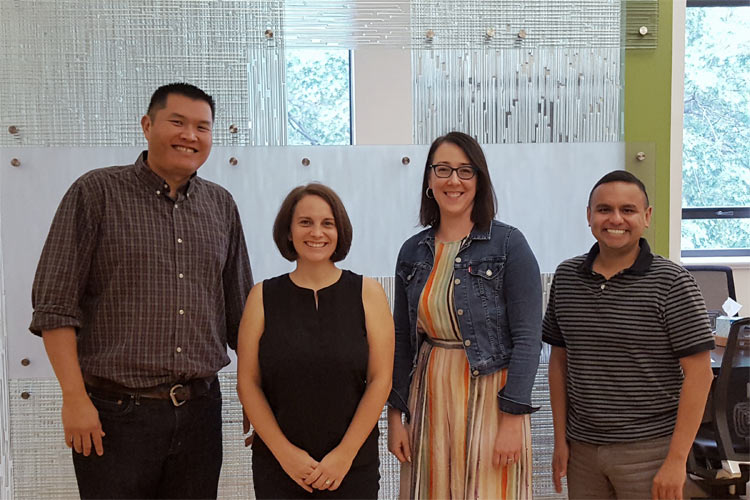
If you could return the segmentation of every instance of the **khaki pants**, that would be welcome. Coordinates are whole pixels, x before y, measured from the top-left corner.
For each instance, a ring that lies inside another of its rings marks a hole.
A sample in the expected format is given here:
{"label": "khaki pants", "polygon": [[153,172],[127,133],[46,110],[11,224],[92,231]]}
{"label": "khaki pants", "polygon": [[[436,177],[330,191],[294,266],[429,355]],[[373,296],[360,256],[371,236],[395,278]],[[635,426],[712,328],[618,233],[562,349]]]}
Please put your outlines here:
{"label": "khaki pants", "polygon": [[[668,453],[671,435],[653,440],[605,445],[593,445],[570,440],[570,454],[567,472],[569,499],[631,499],[635,500],[650,499],[653,480]],[[685,498],[704,496],[698,486],[688,479],[683,492]]]}

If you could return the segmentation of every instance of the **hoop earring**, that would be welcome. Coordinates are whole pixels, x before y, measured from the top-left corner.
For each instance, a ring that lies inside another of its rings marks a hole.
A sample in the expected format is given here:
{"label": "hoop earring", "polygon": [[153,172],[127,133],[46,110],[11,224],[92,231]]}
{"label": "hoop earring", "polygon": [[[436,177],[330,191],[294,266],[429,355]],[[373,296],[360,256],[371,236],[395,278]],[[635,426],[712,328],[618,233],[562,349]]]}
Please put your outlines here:
{"label": "hoop earring", "polygon": [[430,199],[434,199],[433,190],[429,187],[427,187],[425,191],[425,196]]}

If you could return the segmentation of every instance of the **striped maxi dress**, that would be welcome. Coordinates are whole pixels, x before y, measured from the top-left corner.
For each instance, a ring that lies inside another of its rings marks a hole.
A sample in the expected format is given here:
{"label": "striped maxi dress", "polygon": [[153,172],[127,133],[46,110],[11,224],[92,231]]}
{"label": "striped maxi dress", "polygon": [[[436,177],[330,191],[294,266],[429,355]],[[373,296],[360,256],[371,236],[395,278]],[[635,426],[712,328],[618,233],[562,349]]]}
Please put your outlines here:
{"label": "striped maxi dress", "polygon": [[530,419],[527,414],[523,421],[523,445],[520,462],[507,466],[494,467],[492,463],[494,443],[502,416],[497,404],[497,392],[506,384],[507,368],[485,376],[471,377],[455,312],[453,292],[453,263],[463,241],[437,243],[433,268],[419,300],[418,315],[418,329],[427,337],[421,346],[409,396],[411,419],[409,426],[412,462],[402,465],[400,498],[473,499],[527,499],[532,497],[532,473]]}

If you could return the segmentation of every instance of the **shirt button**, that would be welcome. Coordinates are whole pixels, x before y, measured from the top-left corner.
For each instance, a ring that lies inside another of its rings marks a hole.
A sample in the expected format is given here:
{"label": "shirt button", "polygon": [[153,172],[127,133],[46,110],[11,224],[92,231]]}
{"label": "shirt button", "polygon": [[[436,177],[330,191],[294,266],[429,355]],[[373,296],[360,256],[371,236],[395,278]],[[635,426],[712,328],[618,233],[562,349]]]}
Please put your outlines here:
{"label": "shirt button", "polygon": [[464,345],[468,347],[469,346],[471,345],[471,341],[468,339],[467,338],[464,342]]}
{"label": "shirt button", "polygon": [[457,285],[459,285],[461,281],[460,282],[460,278],[459,280],[458,278],[454,280],[454,284]]}
{"label": "shirt button", "polygon": [[166,183],[163,185],[164,189],[169,189],[169,185]]}
{"label": "shirt button", "polygon": [[179,273],[178,276],[181,280],[182,279],[184,278],[184,274],[183,273]]}
{"label": "shirt button", "polygon": [[156,192],[156,195],[160,195],[161,193],[160,189],[159,191],[158,189]]}
{"label": "shirt button", "polygon": [[181,309],[178,311],[180,315],[184,315],[185,311],[182,309]]}
{"label": "shirt button", "polygon": [[603,291],[606,287],[606,284],[601,284],[600,287]]}
{"label": "shirt button", "polygon": [[183,243],[183,242],[182,238],[177,238],[177,243],[179,244]]}
{"label": "shirt button", "polygon": [[464,312],[463,309],[458,309],[457,312],[458,315],[461,316],[462,316]]}
{"label": "shirt button", "polygon": [[178,346],[176,349],[177,354],[178,353],[181,353],[182,352],[182,348]]}
{"label": "shirt button", "polygon": [[479,376],[479,371],[475,369],[475,370],[472,371],[472,375],[476,377],[477,376]]}
{"label": "shirt button", "polygon": [[178,208],[178,204],[176,202],[174,205],[175,210],[176,209]]}
{"label": "shirt button", "polygon": [[460,257],[456,257],[455,260],[456,263],[460,263],[461,262],[461,258]]}
{"label": "shirt button", "polygon": [[488,276],[492,276],[493,273],[492,272],[489,268],[486,272],[487,277]]}

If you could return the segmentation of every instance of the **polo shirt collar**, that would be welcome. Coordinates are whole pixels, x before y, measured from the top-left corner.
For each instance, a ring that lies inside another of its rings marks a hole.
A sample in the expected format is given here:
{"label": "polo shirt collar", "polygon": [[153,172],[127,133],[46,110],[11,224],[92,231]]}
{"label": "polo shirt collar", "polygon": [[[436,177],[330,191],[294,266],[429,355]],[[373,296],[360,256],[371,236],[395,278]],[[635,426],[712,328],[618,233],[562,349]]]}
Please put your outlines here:
{"label": "polo shirt collar", "polygon": [[[623,273],[644,274],[648,271],[653,260],[653,255],[646,239],[640,238],[639,243],[640,251],[635,261],[632,266],[622,271]],[[600,253],[600,248],[598,242],[592,246],[585,259],[578,268],[580,270],[589,274],[593,271],[593,264],[596,257]]]}
{"label": "polo shirt collar", "polygon": [[[146,150],[140,154],[135,163],[135,171],[138,178],[147,185],[148,188],[153,191],[161,191],[165,193],[169,193],[169,186],[167,182],[152,170],[149,167],[147,161],[148,151]],[[186,194],[190,193],[195,190],[197,172],[194,172],[186,184],[178,191]]]}

